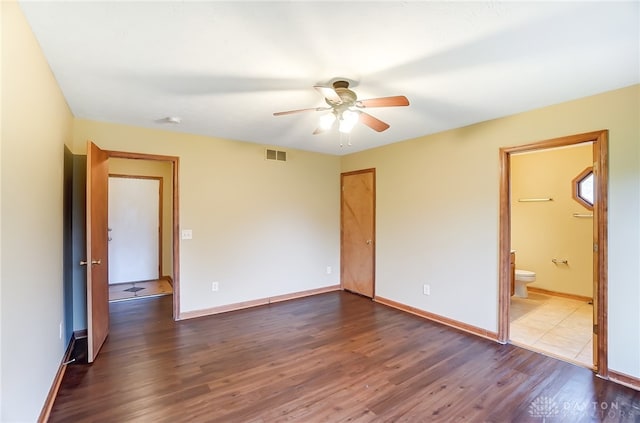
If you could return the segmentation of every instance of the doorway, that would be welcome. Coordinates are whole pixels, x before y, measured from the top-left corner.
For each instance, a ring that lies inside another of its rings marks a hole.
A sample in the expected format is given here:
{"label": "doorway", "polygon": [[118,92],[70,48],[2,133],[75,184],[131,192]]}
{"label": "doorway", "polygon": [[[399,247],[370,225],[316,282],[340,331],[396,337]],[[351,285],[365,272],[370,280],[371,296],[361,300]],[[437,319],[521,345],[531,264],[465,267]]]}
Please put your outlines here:
{"label": "doorway", "polygon": [[375,288],[375,169],[366,169],[341,174],[341,284],[343,289],[370,298],[374,298]]}
{"label": "doorway", "polygon": [[109,162],[109,244],[109,302],[123,301],[155,296],[169,295],[173,294],[172,245],[172,208],[171,203],[172,181],[172,165],[168,162],[111,158]]}
{"label": "doorway", "polygon": [[[500,198],[500,231],[499,318],[498,339],[502,342],[509,342],[510,338],[511,297],[513,276],[512,269],[512,207],[511,188],[512,184],[511,165],[513,155],[526,152],[532,152],[589,143],[592,145],[593,163],[593,211],[592,215],[593,247],[592,259],[593,295],[593,370],[603,377],[607,377],[607,330],[606,321],[607,277],[606,270],[607,248],[607,213],[608,159],[608,132],[605,130],[548,140],[520,146],[500,149],[501,169]],[[562,259],[558,259],[561,265],[565,264]]]}
{"label": "doorway", "polygon": [[[173,319],[178,320],[180,315],[179,304],[180,289],[179,264],[179,239],[178,235],[179,209],[179,190],[178,171],[179,157],[116,151],[107,151],[110,160],[119,162],[117,167],[110,165],[110,171],[121,177],[124,172],[130,176],[135,168],[136,177],[151,173],[150,166],[155,164],[166,163],[169,167],[167,179],[170,179],[169,189],[165,189],[164,184],[161,184],[161,197],[164,205],[160,205],[159,217],[160,221],[160,232],[167,232],[169,242],[162,242],[162,235],[160,241],[163,245],[159,247],[160,255],[158,259],[160,263],[158,271],[160,274],[158,280],[171,280],[171,286],[173,293]],[[162,213],[161,210],[170,208],[170,213]],[[157,285],[160,291],[165,290],[162,285]]]}
{"label": "doorway", "polygon": [[179,257],[178,224],[179,220],[178,209],[178,157],[154,155],[103,150],[89,140],[87,144],[86,201],[86,258],[81,264],[86,266],[87,306],[87,325],[88,363],[94,361],[109,332],[108,279],[108,224],[107,217],[109,160],[113,158],[170,162],[172,170],[172,223],[172,259],[174,280],[173,313],[174,320],[179,319]]}
{"label": "doorway", "polygon": [[593,202],[588,204],[573,195],[576,178],[593,166],[592,143],[581,143],[570,146],[515,153],[511,155],[510,181],[511,201],[511,243],[513,262],[515,269],[514,293],[510,301],[510,343],[534,350],[589,368],[593,367],[592,329],[593,325],[592,299],[593,293],[592,243],[593,237],[592,210]]}

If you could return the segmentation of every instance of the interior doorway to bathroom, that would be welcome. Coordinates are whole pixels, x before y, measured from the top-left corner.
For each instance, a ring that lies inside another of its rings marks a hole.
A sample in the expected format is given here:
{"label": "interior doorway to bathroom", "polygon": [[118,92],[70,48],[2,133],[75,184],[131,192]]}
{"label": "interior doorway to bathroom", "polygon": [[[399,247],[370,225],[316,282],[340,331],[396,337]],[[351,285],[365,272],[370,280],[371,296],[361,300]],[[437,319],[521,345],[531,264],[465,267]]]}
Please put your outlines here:
{"label": "interior doorway to bathroom", "polygon": [[[500,226],[500,264],[499,339],[592,368],[602,376],[606,376],[607,363],[606,326],[606,299],[607,159],[607,131],[594,132],[501,149]],[[579,170],[568,169],[567,162],[561,157],[555,167],[562,167],[557,173],[576,172],[575,177],[569,179],[569,195],[565,185],[563,194],[547,194],[539,183],[539,177],[523,177],[522,173],[531,172],[540,167],[547,176],[555,172],[550,152],[557,156],[573,155],[579,150],[583,157],[575,162]],[[530,284],[518,283],[520,295],[524,286],[534,286],[527,298],[512,297],[514,273],[511,263],[515,249],[515,267],[536,272],[536,281]],[[584,179],[588,175],[593,188],[591,211],[575,200],[576,191],[570,187]],[[538,223],[525,222],[527,216],[539,215]],[[553,239],[558,232],[563,232],[565,240]],[[589,175],[582,167],[588,168],[593,172]],[[517,248],[522,250],[519,260]],[[589,282],[578,284],[586,278]],[[575,232],[567,231],[568,225]]]}

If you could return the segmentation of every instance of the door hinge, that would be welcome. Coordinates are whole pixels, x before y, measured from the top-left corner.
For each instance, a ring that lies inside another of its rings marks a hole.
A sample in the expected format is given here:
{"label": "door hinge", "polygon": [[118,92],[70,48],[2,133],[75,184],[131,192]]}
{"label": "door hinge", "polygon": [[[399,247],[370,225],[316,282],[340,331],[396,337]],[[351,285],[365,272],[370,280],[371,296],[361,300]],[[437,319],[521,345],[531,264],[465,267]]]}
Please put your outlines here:
{"label": "door hinge", "polygon": [[599,333],[598,330],[598,326],[599,325],[595,324],[593,326],[593,332],[594,334],[598,334]]}
{"label": "door hinge", "polygon": [[594,244],[593,246],[593,250],[594,252],[598,252],[598,244]]}

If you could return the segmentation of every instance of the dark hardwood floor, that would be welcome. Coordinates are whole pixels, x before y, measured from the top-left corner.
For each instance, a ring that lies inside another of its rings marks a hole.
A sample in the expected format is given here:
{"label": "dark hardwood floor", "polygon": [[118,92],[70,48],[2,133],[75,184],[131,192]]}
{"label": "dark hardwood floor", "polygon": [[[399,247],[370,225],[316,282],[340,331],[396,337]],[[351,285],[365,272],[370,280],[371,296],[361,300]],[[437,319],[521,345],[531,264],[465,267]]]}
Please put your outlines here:
{"label": "dark hardwood floor", "polygon": [[498,422],[541,422],[640,421],[640,392],[597,378],[589,370],[510,345],[502,345],[413,316],[348,293],[336,292],[176,323],[171,320],[172,296],[111,304],[111,332],[97,360],[91,365],[69,365],[51,414],[50,422],[268,422],[287,421],[310,422],[422,422],[443,421]]}

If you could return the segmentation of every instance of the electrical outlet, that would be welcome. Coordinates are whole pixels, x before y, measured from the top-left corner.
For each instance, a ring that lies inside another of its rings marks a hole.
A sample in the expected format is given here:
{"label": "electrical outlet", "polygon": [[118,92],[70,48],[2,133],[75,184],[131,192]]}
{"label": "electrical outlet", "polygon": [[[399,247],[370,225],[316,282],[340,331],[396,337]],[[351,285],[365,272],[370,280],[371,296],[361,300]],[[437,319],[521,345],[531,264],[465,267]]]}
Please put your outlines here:
{"label": "electrical outlet", "polygon": [[217,292],[219,289],[219,282],[212,282],[211,290],[214,292]]}
{"label": "electrical outlet", "polygon": [[326,269],[326,274],[331,274],[332,272],[332,268],[331,266],[327,266]]}
{"label": "electrical outlet", "polygon": [[190,229],[184,229],[183,231],[182,229],[181,237],[183,240],[192,239],[192,230]]}
{"label": "electrical outlet", "polygon": [[423,287],[423,294],[426,295],[430,295],[430,285],[426,284],[424,284]]}

